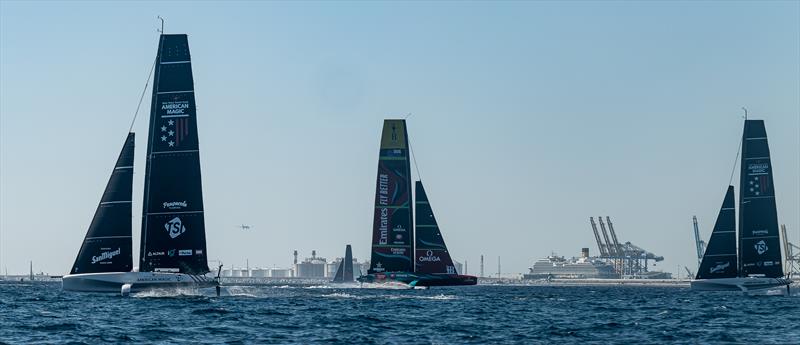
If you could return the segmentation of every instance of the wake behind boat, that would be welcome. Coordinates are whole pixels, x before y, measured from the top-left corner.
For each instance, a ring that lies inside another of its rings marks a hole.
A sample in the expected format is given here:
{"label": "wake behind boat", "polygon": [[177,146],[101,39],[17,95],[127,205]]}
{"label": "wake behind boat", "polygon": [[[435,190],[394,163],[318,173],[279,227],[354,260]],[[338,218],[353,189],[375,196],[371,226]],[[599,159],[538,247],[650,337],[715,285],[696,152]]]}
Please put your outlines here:
{"label": "wake behind boat", "polygon": [[376,191],[374,214],[371,266],[367,274],[356,279],[362,283],[375,283],[382,284],[398,282],[414,287],[468,285],[477,285],[477,277],[458,274],[445,244],[421,181],[416,181],[416,227],[413,217],[409,148],[405,120],[385,120],[382,133]]}
{"label": "wake behind boat", "polygon": [[134,134],[129,134],[70,274],[62,277],[63,290],[99,292],[127,292],[153,288],[196,287],[200,288],[218,286],[218,280],[205,276],[209,271],[207,259],[194,89],[187,35],[161,34],[155,63],[145,175],[139,271],[132,270],[131,214]]}
{"label": "wake behind boat", "polygon": [[691,283],[692,290],[711,291],[743,291],[758,290],[787,286],[793,282],[785,276],[783,271],[775,195],[767,136],[763,120],[745,120],[742,142],[738,236],[738,252],[737,248],[737,231],[735,214],[734,187],[729,186],[695,279]]}

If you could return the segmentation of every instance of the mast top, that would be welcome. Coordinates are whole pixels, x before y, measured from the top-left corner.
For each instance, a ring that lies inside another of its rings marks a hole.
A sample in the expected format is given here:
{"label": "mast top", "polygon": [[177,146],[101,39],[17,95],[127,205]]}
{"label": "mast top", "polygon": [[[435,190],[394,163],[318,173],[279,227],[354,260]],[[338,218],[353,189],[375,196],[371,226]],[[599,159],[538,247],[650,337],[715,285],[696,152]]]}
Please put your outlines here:
{"label": "mast top", "polygon": [[161,22],[161,28],[156,30],[162,34],[164,33],[164,24],[165,20],[160,16],[157,16],[157,17]]}

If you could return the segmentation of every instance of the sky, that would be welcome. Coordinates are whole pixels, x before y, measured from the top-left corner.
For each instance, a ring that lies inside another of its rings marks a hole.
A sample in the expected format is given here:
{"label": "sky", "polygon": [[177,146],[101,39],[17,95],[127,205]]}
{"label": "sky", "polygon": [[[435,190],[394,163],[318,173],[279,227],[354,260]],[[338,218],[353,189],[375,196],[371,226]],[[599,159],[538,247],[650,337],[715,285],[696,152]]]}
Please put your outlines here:
{"label": "sky", "polygon": [[[742,130],[744,106],[752,119],[765,119],[772,156],[779,220],[789,228],[791,240],[800,244],[800,1],[615,2],[123,2],[1,1],[0,6],[0,269],[26,274],[31,260],[37,273],[66,274],[72,265],[130,125],[158,46],[157,15],[166,18],[166,33],[188,33],[194,75],[209,257],[230,266],[289,267],[295,248],[305,258],[314,250],[328,259],[344,255],[345,244],[352,244],[356,258],[368,258],[380,133],[383,119],[408,117],[409,138],[436,217],[454,260],[468,261],[469,273],[477,274],[480,255],[486,255],[486,273],[495,272],[499,255],[503,273],[523,273],[536,259],[552,254],[578,256],[582,246],[598,253],[588,217],[610,216],[619,237],[666,258],[654,268],[675,273],[684,266],[697,267],[691,216],[698,216],[702,237],[708,238],[728,184]],[[134,187],[134,261],[138,253],[145,148],[150,97],[149,88],[133,129],[138,133]]]}

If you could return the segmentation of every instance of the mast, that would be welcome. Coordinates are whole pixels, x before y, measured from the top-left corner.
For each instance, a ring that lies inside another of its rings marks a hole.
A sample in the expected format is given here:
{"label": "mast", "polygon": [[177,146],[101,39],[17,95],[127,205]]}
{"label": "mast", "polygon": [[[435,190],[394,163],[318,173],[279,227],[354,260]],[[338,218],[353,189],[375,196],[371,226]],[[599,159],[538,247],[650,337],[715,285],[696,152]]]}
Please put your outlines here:
{"label": "mast", "polygon": [[414,232],[412,215],[413,215],[409,150],[405,120],[395,119],[384,121],[381,139],[376,185],[370,267],[368,273],[401,271],[406,272],[414,272],[413,258]]}
{"label": "mast", "polygon": [[155,67],[148,140],[144,195],[140,260],[140,272],[157,271],[203,274],[209,272],[207,260],[204,217],[195,98],[190,54],[187,36],[183,34],[161,34]]}
{"label": "mast", "polygon": [[75,261],[69,274],[111,272],[127,272],[132,270],[132,194],[135,133],[129,133],[126,138],[84,239]]}
{"label": "mast", "polygon": [[743,133],[740,180],[739,244],[740,276],[745,277],[752,275],[775,278],[783,276],[783,272],[774,185],[768,140],[763,120],[745,120]]}

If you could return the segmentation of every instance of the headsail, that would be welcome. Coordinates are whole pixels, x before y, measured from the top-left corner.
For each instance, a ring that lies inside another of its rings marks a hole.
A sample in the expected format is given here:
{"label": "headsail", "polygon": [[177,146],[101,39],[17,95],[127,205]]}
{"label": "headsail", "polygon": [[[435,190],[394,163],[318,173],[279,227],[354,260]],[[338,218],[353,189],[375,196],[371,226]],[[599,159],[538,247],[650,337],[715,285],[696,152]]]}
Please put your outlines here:
{"label": "headsail", "polygon": [[740,182],[739,242],[740,276],[746,277],[750,275],[762,275],[766,277],[779,277],[783,276],[781,253],[775,196],[770,155],[766,132],[763,120],[746,120],[743,133]]}
{"label": "headsail", "polygon": [[168,271],[195,274],[202,274],[208,272],[199,153],[194,90],[189,47],[186,34],[170,35],[163,34],[160,38],[154,77],[145,177],[140,271]]}
{"label": "headsail", "polygon": [[346,247],[346,252],[344,257],[339,265],[333,281],[338,283],[347,282],[353,282],[354,278],[353,265],[351,245],[348,244]]}
{"label": "headsail", "polygon": [[422,183],[421,181],[416,181],[415,191],[416,203],[416,256],[416,272],[436,274],[458,274],[446,246],[442,235],[437,223]]}
{"label": "headsail", "polygon": [[737,277],[736,232],[735,213],[734,186],[729,186],[710,237],[695,279],[732,278]]}
{"label": "headsail", "polygon": [[132,270],[132,192],[135,133],[129,133],[114,168],[74,264],[69,274],[109,272],[127,272]]}
{"label": "headsail", "polygon": [[409,150],[405,120],[385,120],[382,132],[376,187],[371,258],[371,265],[368,273],[392,271],[413,272],[413,252],[414,234],[412,220],[411,187]]}

